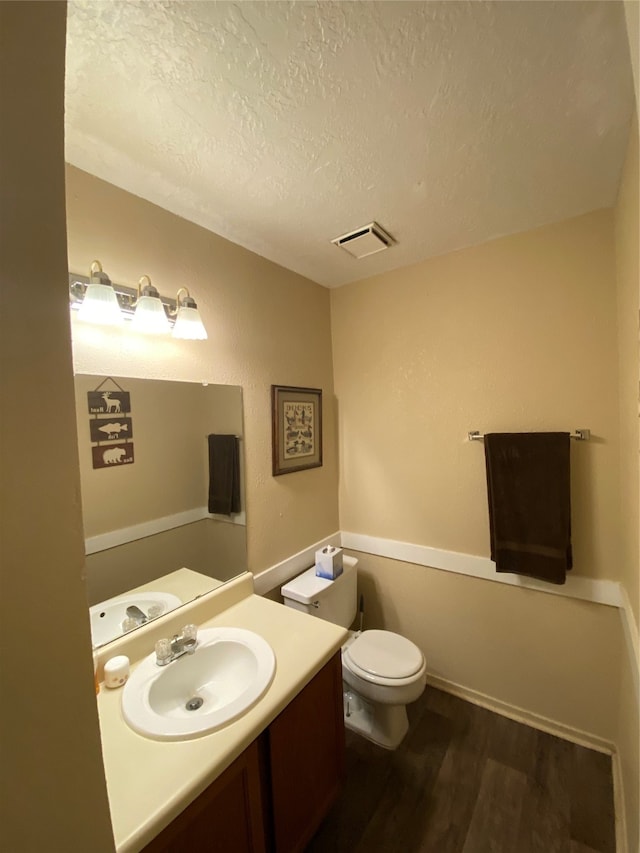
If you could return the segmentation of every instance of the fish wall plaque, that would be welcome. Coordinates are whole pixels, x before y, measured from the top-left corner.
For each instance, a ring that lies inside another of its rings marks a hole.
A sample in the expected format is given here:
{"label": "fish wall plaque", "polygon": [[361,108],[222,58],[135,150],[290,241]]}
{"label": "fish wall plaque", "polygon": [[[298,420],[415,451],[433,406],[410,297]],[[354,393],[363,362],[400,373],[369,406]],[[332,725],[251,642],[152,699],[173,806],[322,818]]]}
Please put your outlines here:
{"label": "fish wall plaque", "polygon": [[128,417],[114,418],[97,418],[90,420],[91,442],[100,442],[129,439],[133,438],[132,418]]}

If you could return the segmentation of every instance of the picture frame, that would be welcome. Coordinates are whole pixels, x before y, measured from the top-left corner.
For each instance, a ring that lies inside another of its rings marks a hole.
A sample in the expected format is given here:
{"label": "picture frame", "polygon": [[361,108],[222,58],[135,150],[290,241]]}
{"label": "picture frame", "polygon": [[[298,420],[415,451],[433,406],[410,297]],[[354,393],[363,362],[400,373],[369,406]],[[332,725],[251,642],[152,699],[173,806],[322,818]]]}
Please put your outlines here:
{"label": "picture frame", "polygon": [[272,475],[277,476],[322,466],[322,390],[313,388],[271,385],[272,418]]}

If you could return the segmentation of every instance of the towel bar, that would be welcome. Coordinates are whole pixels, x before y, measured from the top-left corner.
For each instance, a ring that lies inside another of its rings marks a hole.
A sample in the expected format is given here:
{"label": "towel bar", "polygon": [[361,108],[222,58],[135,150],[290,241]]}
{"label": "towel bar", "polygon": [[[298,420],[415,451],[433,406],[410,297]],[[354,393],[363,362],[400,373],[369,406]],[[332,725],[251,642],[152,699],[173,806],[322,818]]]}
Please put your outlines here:
{"label": "towel bar", "polygon": [[[588,441],[590,438],[590,429],[576,429],[575,432],[569,434],[569,438],[579,441]],[[477,431],[470,431],[468,434],[468,441],[474,441],[483,440],[485,435]]]}

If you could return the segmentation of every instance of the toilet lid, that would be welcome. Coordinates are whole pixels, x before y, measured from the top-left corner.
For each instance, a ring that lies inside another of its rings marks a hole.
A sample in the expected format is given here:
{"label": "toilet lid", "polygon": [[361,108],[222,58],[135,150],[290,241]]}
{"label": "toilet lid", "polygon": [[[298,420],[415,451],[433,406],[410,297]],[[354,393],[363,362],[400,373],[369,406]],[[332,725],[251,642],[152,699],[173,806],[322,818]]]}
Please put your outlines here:
{"label": "toilet lid", "polygon": [[364,671],[376,676],[387,678],[407,678],[418,672],[423,664],[423,655],[419,648],[407,638],[392,632],[381,630],[367,630],[360,635],[345,651],[347,659]]}

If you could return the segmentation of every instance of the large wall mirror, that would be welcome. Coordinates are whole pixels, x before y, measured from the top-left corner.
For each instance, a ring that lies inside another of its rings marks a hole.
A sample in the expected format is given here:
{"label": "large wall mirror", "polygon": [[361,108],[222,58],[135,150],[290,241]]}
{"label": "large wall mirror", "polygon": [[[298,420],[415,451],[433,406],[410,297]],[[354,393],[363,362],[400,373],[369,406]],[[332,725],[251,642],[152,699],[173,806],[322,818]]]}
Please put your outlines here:
{"label": "large wall mirror", "polygon": [[[92,626],[92,640],[94,648],[216,587],[247,570],[245,499],[243,475],[243,433],[242,388],[186,382],[77,374],[74,378],[86,557],[87,583]],[[217,500],[215,512],[209,512],[210,485],[214,481]],[[224,499],[232,477],[234,498],[227,506]],[[232,438],[211,440],[208,436],[227,436]]]}

